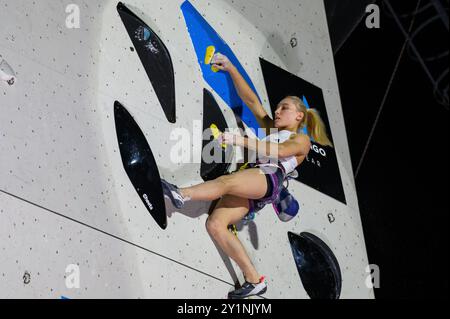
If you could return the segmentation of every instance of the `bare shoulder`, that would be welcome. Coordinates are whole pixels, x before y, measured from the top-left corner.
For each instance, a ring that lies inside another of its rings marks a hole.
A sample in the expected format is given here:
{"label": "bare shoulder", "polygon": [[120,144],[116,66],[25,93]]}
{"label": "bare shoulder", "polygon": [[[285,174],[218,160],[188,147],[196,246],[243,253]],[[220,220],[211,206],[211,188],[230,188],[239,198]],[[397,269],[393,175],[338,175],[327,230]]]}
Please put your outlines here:
{"label": "bare shoulder", "polygon": [[307,145],[311,144],[311,140],[309,136],[305,134],[301,133],[296,133],[291,135],[290,139],[300,143],[303,144],[307,144]]}
{"label": "bare shoulder", "polygon": [[301,145],[302,150],[301,153],[303,154],[307,154],[309,151],[311,147],[311,140],[309,136],[305,134],[301,133],[295,133],[297,134],[292,134],[291,138],[289,139],[296,143],[298,143],[300,147]]}

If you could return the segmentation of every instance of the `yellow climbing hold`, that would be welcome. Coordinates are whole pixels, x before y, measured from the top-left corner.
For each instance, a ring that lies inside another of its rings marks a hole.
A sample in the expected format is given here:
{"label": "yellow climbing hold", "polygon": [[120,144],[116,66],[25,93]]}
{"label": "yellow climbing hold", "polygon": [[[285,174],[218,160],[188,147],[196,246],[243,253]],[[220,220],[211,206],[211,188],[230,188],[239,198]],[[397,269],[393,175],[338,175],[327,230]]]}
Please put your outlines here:
{"label": "yellow climbing hold", "polygon": [[[215,47],[213,46],[208,46],[206,50],[205,58],[204,62],[206,65],[210,65],[215,53]],[[211,66],[211,70],[214,72],[218,72],[219,70],[217,67],[213,66]]]}
{"label": "yellow climbing hold", "polygon": [[[221,133],[222,132],[218,129],[217,125],[213,124],[211,124],[210,128],[213,136],[215,140],[219,139],[219,137]],[[222,143],[222,148],[226,149],[227,145],[224,143]]]}
{"label": "yellow climbing hold", "polygon": [[215,73],[216,73],[220,71],[217,67],[213,66],[212,65],[211,70]]}
{"label": "yellow climbing hold", "polygon": [[206,50],[205,59],[204,63],[208,65],[211,64],[212,59],[215,53],[215,47],[213,46],[208,46]]}
{"label": "yellow climbing hold", "polygon": [[247,163],[246,163],[239,168],[240,171],[244,170],[248,167],[249,163],[248,161]]}
{"label": "yellow climbing hold", "polygon": [[231,225],[231,232],[237,237],[238,237],[238,233],[236,225]]}

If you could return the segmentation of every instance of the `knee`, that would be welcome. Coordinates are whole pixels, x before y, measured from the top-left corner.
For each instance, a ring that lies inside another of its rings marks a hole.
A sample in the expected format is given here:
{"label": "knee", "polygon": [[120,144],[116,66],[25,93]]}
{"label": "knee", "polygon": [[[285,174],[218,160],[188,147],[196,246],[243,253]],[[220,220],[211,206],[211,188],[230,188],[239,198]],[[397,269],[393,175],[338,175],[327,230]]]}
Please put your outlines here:
{"label": "knee", "polygon": [[207,221],[206,224],[206,228],[208,232],[211,236],[215,238],[215,237],[219,236],[222,232],[227,230],[227,226],[218,220],[210,217]]}

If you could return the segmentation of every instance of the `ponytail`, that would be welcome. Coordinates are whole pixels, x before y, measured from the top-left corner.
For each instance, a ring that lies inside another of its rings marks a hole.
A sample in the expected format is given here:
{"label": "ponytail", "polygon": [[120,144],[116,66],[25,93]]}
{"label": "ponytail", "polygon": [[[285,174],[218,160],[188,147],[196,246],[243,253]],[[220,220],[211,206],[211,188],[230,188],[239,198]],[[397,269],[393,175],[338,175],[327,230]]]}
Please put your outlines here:
{"label": "ponytail", "polygon": [[314,140],[316,142],[324,146],[328,146],[333,147],[333,145],[329,138],[328,138],[325,125],[319,113],[316,109],[308,109],[305,115],[305,120],[306,126],[308,133]]}
{"label": "ponytail", "polygon": [[316,142],[324,146],[334,147],[327,135],[326,128],[324,123],[318,111],[312,108],[308,109],[304,103],[299,97],[295,96],[287,96],[286,98],[291,99],[296,106],[298,111],[304,114],[304,118],[302,120],[299,124],[298,131],[306,127],[309,136],[313,138],[315,142]]}

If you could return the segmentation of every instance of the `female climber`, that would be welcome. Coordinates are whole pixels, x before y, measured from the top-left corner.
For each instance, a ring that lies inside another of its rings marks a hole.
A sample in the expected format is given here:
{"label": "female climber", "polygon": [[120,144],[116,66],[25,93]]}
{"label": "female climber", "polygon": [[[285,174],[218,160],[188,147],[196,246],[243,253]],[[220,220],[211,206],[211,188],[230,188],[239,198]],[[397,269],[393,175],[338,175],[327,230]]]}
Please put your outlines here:
{"label": "female climber", "polygon": [[[175,207],[179,209],[188,201],[212,201],[220,199],[206,223],[208,233],[225,253],[236,262],[244,274],[245,282],[242,287],[229,293],[229,298],[233,299],[265,294],[267,290],[267,282],[258,272],[254,266],[239,239],[228,230],[228,226],[237,223],[250,213],[262,208],[260,203],[267,203],[267,199],[276,199],[282,188],[283,182],[288,174],[294,171],[304,160],[310,151],[311,145],[310,135],[318,144],[333,146],[327,136],[324,124],[316,110],[312,109],[307,109],[301,99],[295,96],[288,96],[278,103],[275,113],[275,119],[271,119],[261,104],[258,98],[234,65],[223,54],[216,54],[211,63],[215,67],[224,72],[228,72],[240,97],[254,114],[261,128],[268,130],[275,129],[276,133],[271,134],[262,140],[251,140],[238,135],[225,132],[221,134],[219,139],[221,143],[246,148],[272,160],[265,163],[260,161],[246,169],[191,187],[181,188],[162,180],[164,194],[170,198]],[[307,127],[308,135],[298,132]]]}

